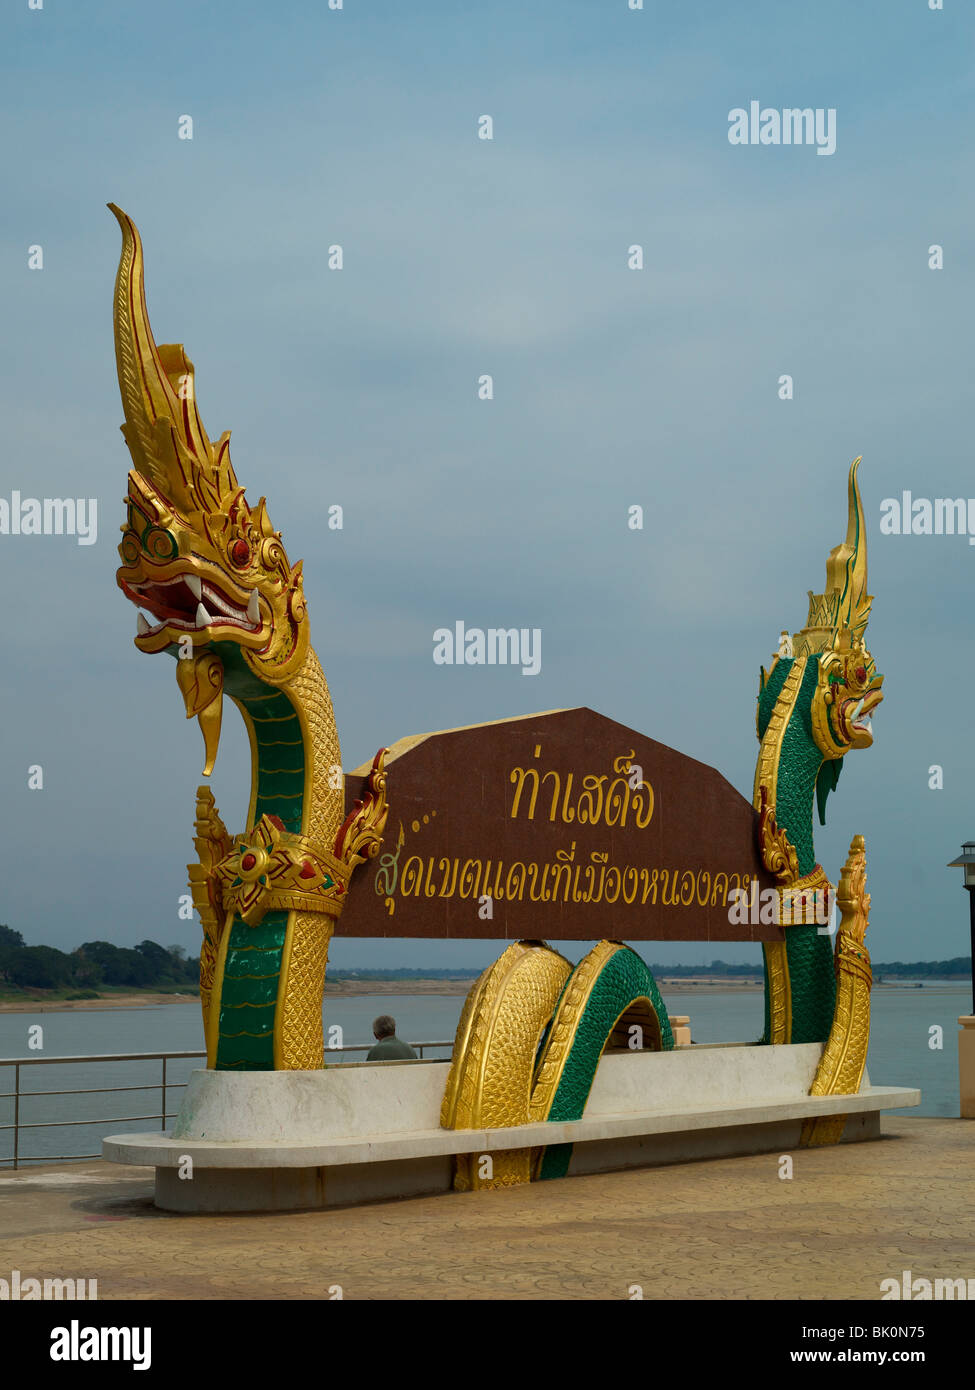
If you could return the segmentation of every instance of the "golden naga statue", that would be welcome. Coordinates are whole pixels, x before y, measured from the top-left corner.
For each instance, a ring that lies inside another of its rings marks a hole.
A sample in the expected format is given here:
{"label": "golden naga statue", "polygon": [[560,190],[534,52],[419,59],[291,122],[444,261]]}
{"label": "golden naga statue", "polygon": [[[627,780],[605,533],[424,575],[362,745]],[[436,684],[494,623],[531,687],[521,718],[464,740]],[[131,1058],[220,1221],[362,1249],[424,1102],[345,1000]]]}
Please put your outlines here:
{"label": "golden naga statue", "polygon": [[[836,898],[842,914],[835,947],[836,1001],[833,1022],[810,1094],[816,1096],[834,1094],[857,1094],[865,1068],[869,1039],[872,972],[865,937],[869,919],[870,895],[866,893],[866,861],[864,836],[853,836],[848,857],[841,876]],[[840,1142],[847,1117],[835,1116],[805,1121],[799,1143],[805,1147],[820,1146]]]}
{"label": "golden naga statue", "polygon": [[[866,631],[873,600],[868,592],[866,528],[857,475],[861,460],[857,457],[849,468],[847,538],[828,555],[826,587],[821,595],[810,591],[806,627],[784,642],[769,671],[761,669],[756,720],[760,748],[755,771],[753,804],[759,813],[759,842],[766,868],[777,876],[785,942],[765,946],[766,999],[765,1042],[774,1044],[821,1042],[825,1044],[811,1095],[857,1093],[863,1075],[869,1038],[871,971],[864,939],[869,913],[863,836],[855,836],[836,896],[842,915],[835,946],[825,926],[830,911],[806,915],[806,901],[818,897],[828,910],[834,890],[816,857],[813,839],[813,808],[824,825],[827,798],[837,786],[845,755],[873,744],[872,716],[883,699],[883,677],[866,645]],[[802,1145],[837,1142],[846,1122],[841,1118],[805,1122]]]}
{"label": "golden naga statue", "polygon": [[[191,892],[202,921],[201,994],[210,1068],[243,1070],[316,1069],[323,1065],[322,1002],[328,945],[356,866],[378,853],[387,814],[384,748],[374,758],[364,794],[346,817],[340,750],[328,688],[310,641],[300,562],[292,566],[261,498],[252,508],[230,465],[228,433],[212,445],[198,413],[192,365],[180,345],[156,345],[148,321],[141,240],[129,216],[111,204],[123,234],[114,303],[115,344],[126,440],[132,459],[116,582],[140,612],[135,643],[139,651],[173,655],[187,716],[200,720],[208,776],[217,755],[225,690],[241,712],[251,744],[252,778],[246,831],[230,836],[205,785],[197,793]],[[647,964],[621,941],[602,940],[575,966],[540,940],[513,943],[473,986],[459,1024],[440,1119],[445,1128],[497,1128],[582,1117],[603,1049],[639,1045],[662,1051],[675,1047],[666,1009]],[[882,681],[864,640],[872,598],[867,594],[865,533],[855,461],[850,471],[847,539],[829,554],[825,593],[810,596],[808,623],[760,678],[754,802],[764,863],[790,897],[832,889],[814,855],[812,805],[822,813],[846,753],[872,743],[871,714],[882,699]],[[766,1043],[825,1042],[813,1094],[856,1092],[861,1082],[868,1040],[870,971],[864,940],[868,909],[863,838],[855,837],[837,896],[844,915],[835,948],[815,923],[787,924],[785,941],[766,948]],[[560,1176],[569,1168],[571,1145],[497,1151],[491,1173],[465,1157],[456,1166],[457,1187],[500,1186]],[[809,1121],[802,1134],[805,1144],[836,1142],[843,1118]]]}
{"label": "golden naga statue", "polygon": [[193,367],[181,345],[155,345],[146,308],[142,243],[131,219],[111,203],[124,239],[113,301],[117,369],[125,420],[122,431],[132,459],[116,582],[140,611],[135,642],[140,652],[172,654],[188,717],[198,717],[205,743],[207,776],[217,755],[224,691],[241,711],[251,744],[252,780],[246,832],[233,838],[222,823],[208,786],[198,789],[195,827],[198,862],[189,866],[191,893],[202,920],[201,993],[209,1068],[254,1070],[320,1068],[323,1063],[322,1000],[329,941],[355,866],[378,853],[386,817],[384,750],[376,754],[364,799],[346,817],[340,750],[328,687],[310,641],[300,562],[292,566],[262,499],[252,508],[237,481],[229,456],[229,431],[211,444],[197,409]]}
{"label": "golden naga statue", "polygon": [[[768,672],[761,670],[756,727],[760,745],[753,788],[759,844],[765,866],[779,880],[778,905],[786,940],[765,947],[766,1003],[765,1044],[824,1043],[811,1095],[854,1094],[860,1089],[869,1038],[871,972],[864,940],[869,911],[863,836],[855,836],[837,895],[842,918],[834,948],[827,926],[833,889],[816,858],[813,840],[813,807],[824,824],[827,795],[835,789],[845,754],[873,744],[871,716],[881,702],[883,681],[864,639],[873,598],[867,592],[866,539],[856,459],[849,470],[847,538],[829,553],[825,593],[810,593],[807,626],[786,641]],[[581,1119],[603,1049],[624,1042],[628,1027],[639,1027],[644,1046],[663,1051],[675,1046],[667,1015],[652,975],[640,958],[619,942],[601,941],[575,969],[542,941],[513,945],[475,982],[460,1022],[442,1112],[443,1127],[506,1127],[531,1121]],[[454,1166],[456,1188],[498,1187],[564,1175],[571,1157],[570,1145],[496,1152],[487,1172],[465,1157]],[[806,1120],[799,1139],[802,1146],[836,1143],[843,1135],[845,1116]]]}

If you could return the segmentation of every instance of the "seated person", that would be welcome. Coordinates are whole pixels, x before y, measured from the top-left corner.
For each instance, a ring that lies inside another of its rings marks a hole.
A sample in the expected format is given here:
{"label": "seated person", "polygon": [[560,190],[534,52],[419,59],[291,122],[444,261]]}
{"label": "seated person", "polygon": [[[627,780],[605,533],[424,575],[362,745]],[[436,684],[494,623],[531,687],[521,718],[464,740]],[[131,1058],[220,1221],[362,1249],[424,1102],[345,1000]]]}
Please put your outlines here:
{"label": "seated person", "polygon": [[368,1052],[366,1060],[370,1062],[406,1059],[417,1060],[414,1050],[395,1036],[395,1021],[390,1015],[383,1015],[374,1019],[373,1032],[377,1042]]}

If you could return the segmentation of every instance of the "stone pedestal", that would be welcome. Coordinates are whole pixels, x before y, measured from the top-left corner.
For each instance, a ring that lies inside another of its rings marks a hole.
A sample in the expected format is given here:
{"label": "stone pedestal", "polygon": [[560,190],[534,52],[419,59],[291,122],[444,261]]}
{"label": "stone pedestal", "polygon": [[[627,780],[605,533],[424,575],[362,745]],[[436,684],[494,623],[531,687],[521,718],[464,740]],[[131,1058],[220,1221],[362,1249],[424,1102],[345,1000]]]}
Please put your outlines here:
{"label": "stone pedestal", "polygon": [[107,1136],[102,1151],[110,1161],[156,1167],[156,1206],[182,1212],[297,1210],[450,1191],[454,1157],[460,1154],[480,1157],[515,1148],[573,1144],[570,1175],[744,1154],[790,1152],[799,1145],[804,1121],[828,1116],[845,1117],[844,1141],[877,1139],[881,1111],[919,1104],[916,1089],[873,1086],[866,1072],[857,1095],[810,1096],[809,1092],[821,1058],[821,1044],[783,1046],[741,1044],[681,1046],[669,1052],[619,1050],[601,1057],[581,1121],[533,1121],[508,1128],[447,1130],[440,1127],[441,1105],[450,1065],[447,1061],[398,1061],[330,1067],[319,1071],[242,1072],[194,1070],[171,1132]]}
{"label": "stone pedestal", "polygon": [[959,1037],[960,1114],[962,1118],[975,1118],[975,1016],[960,1016],[958,1021],[961,1026]]}
{"label": "stone pedestal", "polygon": [[669,1018],[675,1046],[689,1046],[691,1043],[690,1016],[670,1016]]}

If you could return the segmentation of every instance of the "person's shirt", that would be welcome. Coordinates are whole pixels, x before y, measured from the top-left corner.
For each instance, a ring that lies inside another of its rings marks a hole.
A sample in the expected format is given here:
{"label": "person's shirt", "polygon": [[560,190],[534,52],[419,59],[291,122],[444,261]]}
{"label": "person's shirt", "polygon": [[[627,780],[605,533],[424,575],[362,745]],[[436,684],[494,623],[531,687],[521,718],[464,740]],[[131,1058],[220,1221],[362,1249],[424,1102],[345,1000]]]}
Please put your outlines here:
{"label": "person's shirt", "polygon": [[417,1060],[416,1054],[411,1047],[394,1036],[381,1039],[368,1052],[366,1060],[370,1062],[406,1059]]}

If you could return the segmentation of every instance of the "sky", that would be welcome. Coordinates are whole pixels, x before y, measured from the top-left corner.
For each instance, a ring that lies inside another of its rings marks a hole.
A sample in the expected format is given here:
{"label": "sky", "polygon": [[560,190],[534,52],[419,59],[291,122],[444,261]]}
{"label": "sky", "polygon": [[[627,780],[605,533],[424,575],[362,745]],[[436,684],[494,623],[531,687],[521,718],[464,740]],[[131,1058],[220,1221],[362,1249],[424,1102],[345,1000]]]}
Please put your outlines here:
{"label": "sky", "polygon": [[[886,679],[872,748],[849,756],[816,851],[835,883],[853,834],[865,834],[875,961],[968,955],[968,914],[959,870],[944,867],[974,831],[975,550],[963,537],[881,533],[883,499],[975,497],[970,419],[975,8],[956,0],[869,0],[801,5],[552,0],[241,3],[143,5],[15,0],[0,15],[3,200],[0,206],[0,496],[97,498],[98,537],[0,535],[0,580],[9,626],[0,673],[0,918],[32,944],[157,941],[198,950],[199,926],[180,917],[203,743],[184,713],[170,658],[135,651],[135,611],[114,583],[127,468],[110,317],[120,238],[107,201],[131,214],[144,237],[148,306],[157,342],[183,342],[196,367],[197,401],[212,439],[230,427],[235,469],[252,502],[263,493],[292,560],[303,558],[312,640],[330,684],[347,769],[404,735],[583,704],[715,767],[751,799],[758,671],[824,585],[826,555],[846,534],[846,472],[857,454],[869,536],[870,649]],[[435,665],[432,633],[455,622],[542,630],[542,670]],[[751,104],[834,110],[836,149],[728,142],[730,112]],[[332,966],[484,966],[499,953],[489,943],[336,940]],[[243,830],[250,770],[243,727],[229,703],[212,788],[230,829]],[[660,963],[759,962],[757,945],[662,943],[639,948]],[[328,247],[343,246],[343,270],[328,269]],[[630,506],[644,507],[643,530],[627,527]],[[327,529],[331,505],[343,507],[343,530]],[[477,398],[481,375],[493,377],[494,399]],[[643,247],[644,269],[627,267],[632,245]]]}

